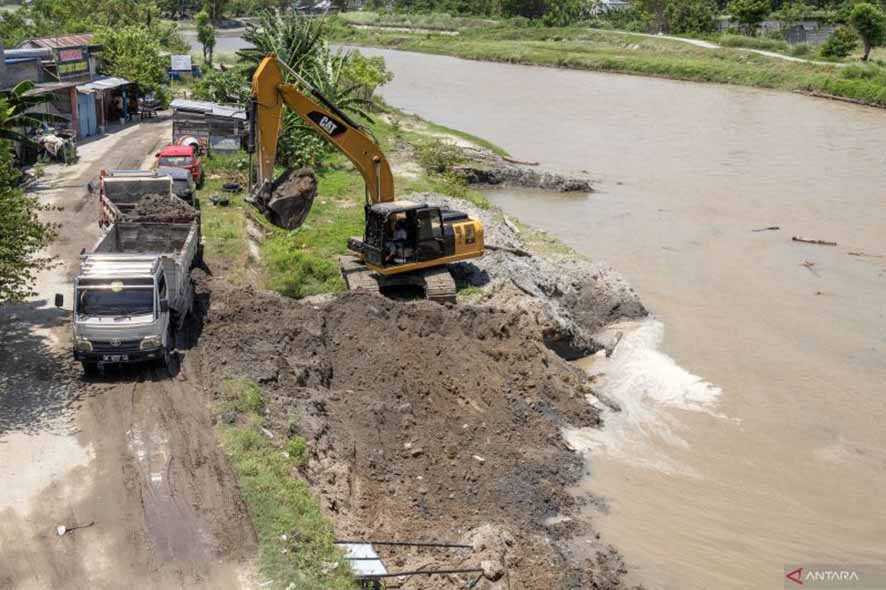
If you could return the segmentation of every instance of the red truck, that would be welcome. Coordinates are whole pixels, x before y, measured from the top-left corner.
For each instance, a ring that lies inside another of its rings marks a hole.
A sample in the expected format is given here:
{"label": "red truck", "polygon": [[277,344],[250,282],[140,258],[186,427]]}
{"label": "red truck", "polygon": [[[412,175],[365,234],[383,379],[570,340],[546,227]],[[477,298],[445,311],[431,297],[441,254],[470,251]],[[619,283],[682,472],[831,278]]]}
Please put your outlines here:
{"label": "red truck", "polygon": [[190,171],[198,188],[203,186],[204,176],[201,161],[194,148],[190,145],[168,145],[156,154],[156,166],[161,167],[182,168]]}

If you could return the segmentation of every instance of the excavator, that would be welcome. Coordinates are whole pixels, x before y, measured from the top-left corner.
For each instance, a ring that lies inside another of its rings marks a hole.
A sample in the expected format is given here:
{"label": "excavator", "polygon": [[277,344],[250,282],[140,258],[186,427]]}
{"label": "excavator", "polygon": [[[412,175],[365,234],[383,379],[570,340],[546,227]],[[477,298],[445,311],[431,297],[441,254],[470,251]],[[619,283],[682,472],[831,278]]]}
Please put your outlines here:
{"label": "excavator", "polygon": [[[290,230],[300,227],[308,216],[316,190],[293,190],[292,174],[303,174],[289,169],[274,179],[278,137],[281,131],[284,106],[292,110],[311,128],[345,154],[362,176],[365,184],[365,224],[363,236],[350,238],[347,245],[350,255],[340,257],[340,267],[348,288],[387,293],[389,289],[418,287],[428,299],[443,302],[455,300],[456,286],[447,264],[480,257],[484,254],[484,230],[481,222],[461,212],[428,204],[396,199],[392,172],[388,161],[369,132],[351,119],[315,88],[272,54],[264,57],[253,75],[251,100],[248,109],[249,124],[248,152],[257,154],[256,176],[249,201],[273,224]],[[284,68],[298,84],[285,81]]]}

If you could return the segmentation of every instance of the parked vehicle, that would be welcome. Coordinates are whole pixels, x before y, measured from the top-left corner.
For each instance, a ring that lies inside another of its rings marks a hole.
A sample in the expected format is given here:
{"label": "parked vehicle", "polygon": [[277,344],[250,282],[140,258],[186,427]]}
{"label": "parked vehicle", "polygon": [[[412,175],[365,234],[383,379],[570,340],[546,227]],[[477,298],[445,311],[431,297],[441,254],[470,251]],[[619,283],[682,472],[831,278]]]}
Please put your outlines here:
{"label": "parked vehicle", "polygon": [[179,198],[193,206],[195,202],[197,187],[192,175],[188,170],[180,168],[164,167],[158,167],[156,173],[170,177],[172,181],[172,192]]}
{"label": "parked vehicle", "polygon": [[198,188],[202,187],[204,180],[201,161],[193,145],[168,145],[156,154],[156,167],[163,167],[182,168],[190,171],[194,181]]}
{"label": "parked vehicle", "polygon": [[[159,360],[168,366],[175,348],[175,336],[191,310],[193,298],[190,270],[197,254],[200,239],[199,221],[182,224],[146,223],[115,223],[88,253],[81,255],[80,270],[74,281],[73,324],[73,354],[87,373],[94,372],[100,365]],[[56,296],[56,305],[63,306],[63,295]]]}
{"label": "parked vehicle", "polygon": [[[190,223],[198,216],[198,212],[191,207],[185,206],[182,200],[190,205],[194,197],[195,185],[188,171],[180,169],[159,169],[155,171],[131,170],[123,170],[101,171],[98,181],[99,203],[99,226],[104,227],[116,222],[149,221],[162,221],[168,223]],[[143,211],[144,203],[140,203],[145,195],[165,196],[168,201],[161,199],[153,201],[152,205],[163,210],[161,219],[151,215],[151,211]]]}

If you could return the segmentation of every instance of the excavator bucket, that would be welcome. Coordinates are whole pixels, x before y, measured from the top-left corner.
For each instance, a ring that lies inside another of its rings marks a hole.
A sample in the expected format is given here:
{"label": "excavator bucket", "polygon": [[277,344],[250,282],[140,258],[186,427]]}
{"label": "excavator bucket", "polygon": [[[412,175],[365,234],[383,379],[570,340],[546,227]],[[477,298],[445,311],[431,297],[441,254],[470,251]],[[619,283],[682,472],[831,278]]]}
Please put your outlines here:
{"label": "excavator bucket", "polygon": [[257,206],[271,223],[279,227],[290,230],[296,229],[302,225],[310,211],[317,192],[317,181],[313,171],[309,167],[296,170],[289,169],[271,183],[260,186],[252,196],[252,203]]}

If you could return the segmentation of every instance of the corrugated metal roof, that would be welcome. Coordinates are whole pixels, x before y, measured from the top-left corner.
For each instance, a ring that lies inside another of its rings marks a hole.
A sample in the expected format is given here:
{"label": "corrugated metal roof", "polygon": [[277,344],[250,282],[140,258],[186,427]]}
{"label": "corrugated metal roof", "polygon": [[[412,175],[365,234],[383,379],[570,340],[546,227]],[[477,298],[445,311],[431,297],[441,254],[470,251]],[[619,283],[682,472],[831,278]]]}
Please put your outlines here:
{"label": "corrugated metal roof", "polygon": [[171,107],[178,110],[197,112],[219,117],[246,120],[246,114],[244,108],[234,105],[223,105],[211,102],[176,98],[170,104]]}
{"label": "corrugated metal roof", "polygon": [[78,85],[77,90],[81,92],[93,92],[99,90],[106,90],[115,88],[132,83],[130,81],[122,78],[114,77],[107,77],[105,78],[101,78],[85,84]]}
{"label": "corrugated metal roof", "polygon": [[27,40],[21,43],[18,47],[42,47],[55,49],[72,47],[87,46],[93,44],[94,34],[90,33],[73,35],[32,39]]}

